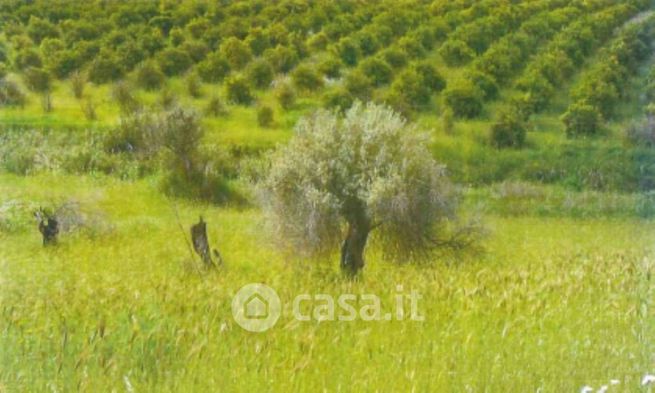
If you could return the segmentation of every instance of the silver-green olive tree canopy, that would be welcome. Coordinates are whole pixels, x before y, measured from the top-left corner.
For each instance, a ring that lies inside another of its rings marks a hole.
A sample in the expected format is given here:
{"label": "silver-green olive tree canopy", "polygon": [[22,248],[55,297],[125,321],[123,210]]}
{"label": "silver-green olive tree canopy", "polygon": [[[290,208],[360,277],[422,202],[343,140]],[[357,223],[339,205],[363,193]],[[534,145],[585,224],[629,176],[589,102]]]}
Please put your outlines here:
{"label": "silver-green olive tree canopy", "polygon": [[428,149],[429,137],[388,108],[380,105],[355,103],[343,116],[322,109],[298,121],[294,136],[288,144],[274,153],[270,172],[264,182],[265,196],[265,208],[279,237],[301,251],[315,253],[334,251],[341,242],[341,267],[348,272],[358,272],[364,265],[364,249],[372,234],[387,256],[398,258],[414,258],[433,248],[441,228],[446,220],[453,218],[456,204],[453,189],[446,176],[445,167],[435,162]]}

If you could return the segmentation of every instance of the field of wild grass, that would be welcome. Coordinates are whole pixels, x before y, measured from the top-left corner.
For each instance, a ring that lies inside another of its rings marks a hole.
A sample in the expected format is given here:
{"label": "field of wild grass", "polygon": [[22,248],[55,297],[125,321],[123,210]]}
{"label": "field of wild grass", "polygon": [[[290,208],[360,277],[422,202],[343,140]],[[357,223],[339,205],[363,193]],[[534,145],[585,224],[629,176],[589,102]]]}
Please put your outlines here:
{"label": "field of wild grass", "polygon": [[[329,261],[302,261],[281,253],[268,243],[259,211],[166,200],[152,178],[129,182],[103,177],[77,177],[51,174],[24,177],[0,174],[0,382],[0,392],[129,391],[331,391],[574,392],[586,385],[597,387],[619,380],[609,391],[626,392],[648,391],[639,385],[643,375],[653,372],[655,347],[655,261],[653,239],[655,224],[634,214],[605,214],[606,203],[592,203],[594,195],[572,194],[560,203],[587,205],[588,214],[551,214],[523,208],[511,213],[488,206],[485,220],[489,233],[481,251],[464,254],[443,254],[427,266],[387,264],[372,247],[363,277],[353,281],[342,278],[334,259]],[[423,322],[408,321],[298,322],[289,315],[290,300],[299,293],[370,293],[380,295],[383,305],[392,303],[397,285],[420,292],[419,311],[426,317]],[[260,335],[244,331],[231,319],[231,297],[243,284],[260,281],[276,289],[286,307],[274,328]],[[40,203],[73,203],[83,219],[77,230],[62,234],[58,248],[43,248],[29,211]],[[210,240],[222,253],[225,267],[202,275],[195,270],[179,223],[187,228],[201,213],[207,221]],[[530,193],[520,194],[510,186],[469,195],[470,203],[479,204],[480,193],[489,192],[489,198],[522,198],[527,205]]]}

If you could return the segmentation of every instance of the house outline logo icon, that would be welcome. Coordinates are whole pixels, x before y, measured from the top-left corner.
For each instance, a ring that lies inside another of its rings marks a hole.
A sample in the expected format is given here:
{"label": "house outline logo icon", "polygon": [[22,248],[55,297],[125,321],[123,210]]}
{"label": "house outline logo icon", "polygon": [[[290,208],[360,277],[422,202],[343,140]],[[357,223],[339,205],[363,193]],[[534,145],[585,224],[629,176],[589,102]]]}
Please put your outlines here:
{"label": "house outline logo icon", "polygon": [[266,299],[258,293],[254,293],[245,301],[244,308],[244,314],[247,318],[252,319],[266,319],[269,314],[269,305]]}
{"label": "house outline logo icon", "polygon": [[256,332],[263,332],[269,329],[275,325],[281,313],[281,304],[280,299],[276,292],[270,287],[266,285],[258,283],[244,285],[237,293],[232,300],[232,311],[235,322],[247,331]]}

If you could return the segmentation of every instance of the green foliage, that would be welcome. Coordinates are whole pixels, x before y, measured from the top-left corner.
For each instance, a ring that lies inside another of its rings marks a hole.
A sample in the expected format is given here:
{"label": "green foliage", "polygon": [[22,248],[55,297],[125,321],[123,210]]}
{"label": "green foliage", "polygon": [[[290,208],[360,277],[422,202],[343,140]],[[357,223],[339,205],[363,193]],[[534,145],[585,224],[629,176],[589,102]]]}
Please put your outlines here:
{"label": "green foliage", "polygon": [[434,245],[434,237],[442,233],[445,220],[454,218],[455,196],[446,177],[444,167],[434,161],[426,143],[429,139],[426,134],[407,124],[404,119],[385,107],[355,103],[343,116],[327,111],[320,111],[299,121],[291,142],[277,151],[272,160],[271,171],[264,183],[266,195],[264,205],[285,243],[305,252],[314,253],[331,252],[341,239],[344,225],[351,230],[379,234],[379,244],[388,257],[398,259],[415,257],[419,251],[429,251]]}
{"label": "green foliage", "polygon": [[323,86],[323,80],[321,76],[315,71],[314,67],[307,65],[302,64],[295,68],[291,75],[294,85],[298,90],[307,91],[311,91],[319,89]]}
{"label": "green foliage", "polygon": [[17,83],[11,80],[6,79],[5,77],[0,80],[0,107],[9,106],[17,106],[22,107],[27,103],[27,98],[24,92],[22,91]]}
{"label": "green foliage", "polygon": [[225,84],[226,93],[225,93],[228,100],[233,103],[243,105],[247,105],[251,104],[254,98],[251,92],[251,87],[247,80],[244,76],[240,75],[235,75],[229,78],[228,78]]}
{"label": "green foliage", "polygon": [[483,105],[483,92],[469,81],[465,80],[460,80],[448,86],[443,94],[445,102],[452,111],[455,116],[459,118],[472,118],[481,114]]}
{"label": "green foliage", "polygon": [[274,74],[273,68],[267,60],[263,59],[257,59],[255,62],[250,63],[246,71],[247,76],[252,85],[259,89],[263,89],[268,88],[273,80]]}
{"label": "green foliage", "polygon": [[242,69],[252,58],[252,53],[250,47],[245,42],[235,37],[229,37],[220,45],[220,53],[227,61],[232,69]]}
{"label": "green foliage", "polygon": [[31,16],[28,23],[27,28],[27,32],[31,39],[37,44],[42,43],[40,42],[46,38],[53,38],[59,36],[59,32],[56,26],[48,20],[39,18],[35,16]]}
{"label": "green foliage", "polygon": [[344,83],[344,86],[352,96],[364,101],[370,100],[374,86],[374,81],[367,75],[363,73],[360,69],[355,69],[346,76]]}
{"label": "green foliage", "polygon": [[168,76],[174,76],[179,75],[186,71],[192,64],[192,60],[186,51],[176,48],[168,48],[158,53],[156,58],[160,69]]}
{"label": "green foliage", "polygon": [[464,42],[460,40],[447,40],[440,48],[438,52],[448,66],[459,66],[469,63],[475,56],[475,52]]}
{"label": "green foliage", "polygon": [[68,79],[71,85],[71,90],[76,99],[81,99],[84,95],[84,89],[86,86],[86,74],[79,72],[74,72]]}
{"label": "green foliage", "polygon": [[212,95],[209,100],[205,109],[205,114],[209,116],[219,117],[221,116],[225,116],[229,113],[225,105],[219,96],[215,95]]}
{"label": "green foliage", "polygon": [[525,142],[527,126],[522,116],[518,113],[511,109],[502,111],[494,122],[491,128],[491,142],[494,147],[499,148],[518,148],[523,146]]}
{"label": "green foliage", "polygon": [[259,105],[257,109],[257,121],[260,126],[266,128],[270,127],[273,123],[274,119],[274,114],[273,110],[270,106],[264,105]]}
{"label": "green foliage", "polygon": [[289,110],[294,106],[296,98],[296,94],[293,88],[287,83],[284,83],[277,87],[275,92],[275,96],[280,106],[285,110]]}
{"label": "green foliage", "polygon": [[349,91],[344,88],[334,88],[325,92],[323,96],[323,101],[324,107],[331,109],[336,109],[340,111],[345,111],[353,105],[354,101],[354,97]]}
{"label": "green foliage", "polygon": [[136,71],[136,82],[138,86],[144,89],[152,91],[160,88],[164,84],[166,80],[166,76],[164,74],[154,62],[149,61],[140,65]]}
{"label": "green foliage", "polygon": [[124,70],[119,59],[116,54],[108,50],[103,50],[93,62],[92,62],[88,72],[88,76],[90,81],[97,84],[101,84],[114,81],[121,78],[124,74]]}
{"label": "green foliage", "polygon": [[443,90],[446,86],[446,82],[444,78],[439,71],[436,66],[431,63],[427,61],[423,61],[414,65],[413,68],[420,77],[426,87],[432,92],[439,92]]}
{"label": "green foliage", "polygon": [[566,128],[566,133],[568,137],[583,136],[587,136],[597,134],[602,127],[603,123],[602,115],[598,109],[586,103],[575,103],[569,107],[566,113],[562,116],[562,120]]}
{"label": "green foliage", "polygon": [[189,95],[194,98],[198,98],[202,96],[202,84],[197,74],[193,72],[189,72],[185,79],[186,89]]}
{"label": "green foliage", "polygon": [[264,58],[268,60],[277,73],[286,73],[295,67],[299,60],[298,54],[294,49],[281,45],[277,45],[276,47],[267,49],[264,53]]}
{"label": "green foliage", "polygon": [[499,91],[499,87],[495,80],[492,76],[480,71],[473,70],[468,72],[465,77],[469,80],[482,92],[484,100],[491,100],[497,97]]}
{"label": "green foliage", "polygon": [[133,87],[126,81],[122,80],[115,83],[112,87],[112,92],[111,90],[112,97],[119,107],[123,115],[130,115],[136,112],[138,112],[141,107],[141,104],[135,96]]}
{"label": "green foliage", "polygon": [[51,88],[51,76],[46,70],[39,68],[34,67],[30,67],[24,72],[25,82],[26,86],[31,90],[36,92],[43,93],[49,91]]}
{"label": "green foliage", "polygon": [[398,96],[404,98],[408,105],[414,109],[417,109],[430,103],[431,95],[431,89],[422,76],[414,69],[409,69],[402,72],[393,83],[391,87],[392,91]]}
{"label": "green foliage", "polygon": [[210,51],[210,49],[204,42],[200,41],[187,41],[179,47],[183,50],[187,52],[193,63],[197,63],[204,59]]}
{"label": "green foliage", "polygon": [[347,37],[339,41],[336,47],[336,52],[338,56],[346,65],[351,66],[356,65],[360,55],[358,43],[354,39]]}
{"label": "green foliage", "polygon": [[404,51],[399,48],[395,47],[391,47],[382,51],[380,55],[384,58],[386,62],[394,68],[400,68],[404,66],[408,63],[408,56]]}
{"label": "green foliage", "polygon": [[208,83],[214,83],[222,81],[230,72],[230,66],[226,59],[218,52],[212,52],[201,62],[196,66],[196,70],[201,78]]}
{"label": "green foliage", "polygon": [[358,67],[362,72],[365,75],[372,79],[373,83],[377,86],[380,86],[389,83],[391,80],[393,75],[393,71],[389,64],[383,60],[379,58],[375,57],[369,57],[360,62]]}
{"label": "green foliage", "polygon": [[320,73],[329,78],[339,78],[341,75],[341,70],[344,64],[338,59],[330,56],[321,61],[318,65],[318,69]]}
{"label": "green foliage", "polygon": [[42,61],[40,56],[36,50],[29,48],[25,48],[17,51],[13,63],[15,70],[24,70],[30,67],[42,67]]}

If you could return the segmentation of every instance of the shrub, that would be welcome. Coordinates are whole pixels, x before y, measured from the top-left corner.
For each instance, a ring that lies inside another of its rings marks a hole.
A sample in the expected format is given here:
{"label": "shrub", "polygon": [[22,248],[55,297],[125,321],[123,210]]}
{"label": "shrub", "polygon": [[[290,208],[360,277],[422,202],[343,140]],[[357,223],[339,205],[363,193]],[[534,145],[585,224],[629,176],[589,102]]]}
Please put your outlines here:
{"label": "shrub", "polygon": [[603,121],[602,116],[599,110],[591,105],[583,102],[580,102],[570,105],[566,113],[562,116],[562,120],[565,126],[566,134],[570,137],[592,135],[596,134],[601,129]]}
{"label": "shrub", "polygon": [[351,93],[347,90],[343,88],[335,88],[328,91],[324,93],[323,98],[323,103],[326,108],[335,109],[341,111],[345,111],[353,105],[354,99]]}
{"label": "shrub", "polygon": [[391,80],[393,75],[393,71],[389,64],[379,58],[371,57],[362,61],[358,66],[364,74],[370,77],[376,86],[380,86],[389,83]]}
{"label": "shrub", "polygon": [[315,52],[321,51],[325,50],[329,42],[329,38],[327,36],[324,32],[320,32],[313,35],[308,38],[308,45],[311,50]]}
{"label": "shrub", "polygon": [[296,98],[296,94],[293,88],[287,83],[283,83],[276,89],[275,94],[277,100],[280,105],[283,109],[288,110],[292,108],[295,103]]}
{"label": "shrub", "polygon": [[13,81],[6,79],[0,79],[0,106],[18,106],[23,107],[26,102],[26,97],[25,93],[21,90],[18,84]]}
{"label": "shrub", "polygon": [[471,61],[475,56],[475,52],[464,42],[460,40],[446,40],[438,51],[446,64],[450,66],[461,66]]}
{"label": "shrub", "polygon": [[422,57],[425,53],[425,49],[422,44],[419,38],[414,36],[405,36],[400,39],[397,44],[399,48],[405,52],[411,58],[417,58]]}
{"label": "shrub", "polygon": [[353,66],[357,63],[359,56],[359,47],[356,41],[349,37],[347,37],[340,40],[336,47],[336,52],[339,57],[346,65]]}
{"label": "shrub", "polygon": [[154,114],[146,112],[133,112],[135,113],[123,114],[120,118],[119,124],[112,129],[105,135],[103,143],[105,151],[109,153],[127,153],[141,156],[142,158],[146,158],[154,156],[160,148],[161,144],[160,138],[161,126],[158,119]]}
{"label": "shrub", "polygon": [[250,30],[250,34],[246,37],[246,42],[250,48],[253,54],[257,56],[261,55],[270,45],[270,40],[264,31],[260,28],[255,28]]}
{"label": "shrub", "polygon": [[83,97],[86,84],[86,74],[76,71],[70,75],[69,80],[71,85],[71,89],[76,99],[80,99]]}
{"label": "shrub", "polygon": [[17,52],[14,58],[14,68],[17,70],[24,70],[30,67],[42,67],[42,61],[40,56],[36,50],[31,48],[25,48],[17,51]]}
{"label": "shrub", "polygon": [[208,115],[218,117],[227,115],[228,111],[225,105],[219,96],[213,94],[209,100],[206,107],[205,112]]}
{"label": "shrub", "polygon": [[363,101],[368,101],[372,93],[374,85],[372,80],[359,69],[355,69],[348,74],[345,79],[345,88],[349,91],[351,95]]}
{"label": "shrub", "polygon": [[194,63],[199,62],[204,59],[210,50],[210,49],[204,42],[200,41],[186,41],[181,47],[182,50],[186,51],[189,56]]}
{"label": "shrub", "polygon": [[453,112],[451,108],[445,108],[442,113],[441,115],[441,119],[442,127],[445,133],[450,135],[454,133],[455,129],[454,113]]}
{"label": "shrub", "polygon": [[52,55],[48,60],[48,68],[59,78],[64,78],[68,76],[73,72],[77,70],[81,67],[83,60],[76,51],[70,50],[62,50]]}
{"label": "shrub", "polygon": [[8,72],[8,68],[7,67],[4,63],[0,62],[0,80],[4,79],[6,76]]}
{"label": "shrub", "polygon": [[27,32],[31,39],[38,45],[43,39],[50,37],[59,37],[59,31],[53,23],[46,19],[42,19],[35,16],[31,16],[28,23],[27,28]]}
{"label": "shrub", "polygon": [[251,84],[257,88],[263,89],[268,87],[271,83],[274,76],[274,72],[273,68],[267,60],[263,59],[258,59],[250,64],[247,69],[246,73]]}
{"label": "shrub", "polygon": [[466,78],[470,80],[482,93],[485,100],[491,100],[497,97],[499,90],[498,84],[497,84],[495,79],[490,75],[480,71],[473,70],[466,73]]}
{"label": "shrub", "polygon": [[31,67],[26,70],[24,74],[25,82],[26,86],[32,91],[42,93],[50,90],[51,86],[51,77],[49,73],[43,69],[34,67]]}
{"label": "shrub", "polygon": [[150,61],[142,64],[137,70],[136,75],[136,79],[137,85],[144,89],[152,91],[160,88],[164,84],[166,80],[166,76],[164,74],[154,62]]}
{"label": "shrub", "polygon": [[302,65],[298,66],[292,73],[291,76],[294,84],[297,89],[301,90],[305,90],[309,91],[318,89],[323,86],[323,81],[321,77],[313,68],[308,65]]}
{"label": "shrub", "polygon": [[293,49],[282,45],[278,45],[274,48],[267,49],[264,53],[264,58],[268,60],[273,67],[277,73],[286,73],[290,71],[299,61],[297,52]]}
{"label": "shrub", "polygon": [[192,60],[186,51],[176,48],[169,48],[159,52],[156,58],[160,69],[168,76],[173,76],[178,75],[186,71],[192,65]]}
{"label": "shrub", "polygon": [[158,98],[157,103],[160,107],[166,110],[169,110],[173,108],[177,105],[177,101],[176,96],[168,87],[164,87],[161,92]]}
{"label": "shrub", "polygon": [[252,53],[249,46],[244,42],[235,37],[230,37],[223,42],[220,47],[220,53],[228,62],[231,68],[236,69],[241,69],[252,59]]}
{"label": "shrub", "polygon": [[318,65],[318,69],[320,73],[329,78],[339,78],[341,75],[341,70],[343,63],[339,60],[333,57],[328,57],[321,61]]}
{"label": "shrub", "polygon": [[[165,165],[165,175],[162,182],[163,190],[170,194],[219,202],[223,202],[228,197],[229,191],[222,172],[212,162],[209,155],[200,150],[200,144],[203,138],[204,130],[197,114],[188,110],[177,108],[165,115],[163,119],[159,121],[158,125],[161,144],[167,157],[163,161]],[[210,156],[215,157],[216,153]]]}
{"label": "shrub", "polygon": [[92,63],[89,72],[89,80],[96,84],[100,84],[114,81],[122,77],[124,71],[120,61],[113,52],[106,50],[101,52]]}
{"label": "shrub", "polygon": [[218,52],[213,52],[206,58],[196,66],[196,70],[201,78],[208,83],[216,83],[222,81],[227,76],[230,71],[230,66],[226,59]]}
{"label": "shrub", "polygon": [[380,54],[385,61],[394,68],[399,68],[403,67],[407,64],[408,60],[407,54],[399,48],[395,47],[391,47],[384,50]]}
{"label": "shrub", "polygon": [[251,88],[247,80],[243,76],[239,75],[235,75],[227,80],[225,85],[226,91],[226,96],[230,102],[237,104],[245,105],[249,105],[253,101],[253,97],[251,93]]}
{"label": "shrub", "polygon": [[445,225],[455,219],[456,195],[448,180],[443,166],[435,162],[427,145],[428,135],[410,125],[400,116],[387,108],[371,104],[367,106],[356,103],[343,116],[323,110],[298,122],[294,136],[290,142],[273,156],[270,172],[263,183],[267,198],[264,206],[285,243],[310,254],[328,255],[341,243],[341,268],[348,273],[356,273],[364,267],[364,253],[367,240],[374,230],[380,234],[380,245],[385,256],[393,260],[402,260],[427,254],[439,241],[435,236],[443,234]]}
{"label": "shrub", "polygon": [[511,147],[516,148],[523,146],[525,141],[526,133],[526,125],[521,115],[512,110],[506,110],[501,112],[497,119],[491,127],[491,142],[494,147],[501,148]]}
{"label": "shrub", "polygon": [[432,92],[422,77],[413,69],[409,69],[402,72],[393,83],[391,87],[393,92],[399,96],[404,97],[407,103],[414,109],[420,106],[427,105],[430,101]]}
{"label": "shrub", "polygon": [[451,85],[443,92],[445,102],[451,109],[456,117],[471,118],[478,116],[482,111],[483,106],[482,103],[483,93],[469,81],[463,80]]}
{"label": "shrub", "polygon": [[129,85],[127,81],[120,81],[115,83],[112,89],[112,97],[118,105],[121,111],[124,115],[131,114],[137,112],[140,108],[140,104],[136,98],[133,94],[133,88]]}
{"label": "shrub", "polygon": [[257,119],[259,126],[267,128],[271,126],[273,122],[273,111],[271,107],[266,105],[260,105],[257,110]]}
{"label": "shrub", "polygon": [[198,98],[202,96],[202,85],[200,80],[197,74],[193,72],[189,72],[187,76],[185,82],[187,91],[190,96],[194,98]]}
{"label": "shrub", "polygon": [[97,106],[96,104],[91,97],[88,97],[81,102],[80,101],[80,106],[82,111],[84,115],[87,120],[92,121],[97,119],[97,114],[96,110]]}
{"label": "shrub", "polygon": [[444,78],[440,73],[436,67],[427,61],[417,63],[414,67],[414,69],[421,78],[425,86],[433,92],[439,92],[443,90],[446,86],[446,82]]}
{"label": "shrub", "polygon": [[634,122],[629,125],[625,131],[626,138],[631,145],[639,147],[646,147],[650,148],[655,147],[655,118],[653,115],[649,115],[643,120],[638,122]]}

